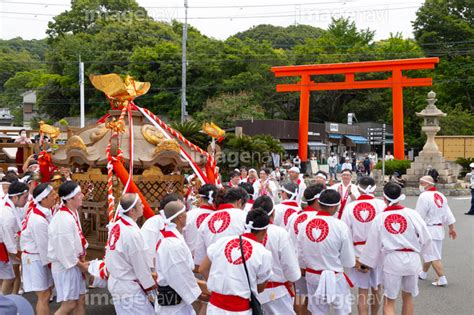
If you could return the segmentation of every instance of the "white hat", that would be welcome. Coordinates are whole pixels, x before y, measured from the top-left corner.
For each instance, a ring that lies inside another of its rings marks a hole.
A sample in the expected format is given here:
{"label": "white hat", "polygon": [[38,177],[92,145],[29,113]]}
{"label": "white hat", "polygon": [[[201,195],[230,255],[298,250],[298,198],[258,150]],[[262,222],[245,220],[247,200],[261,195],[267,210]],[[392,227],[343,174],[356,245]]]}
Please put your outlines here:
{"label": "white hat", "polygon": [[474,163],[470,163],[469,167],[470,165],[470,168],[474,168]]}
{"label": "white hat", "polygon": [[300,173],[300,169],[297,167],[292,167],[288,170],[291,171],[295,172],[299,174]]}

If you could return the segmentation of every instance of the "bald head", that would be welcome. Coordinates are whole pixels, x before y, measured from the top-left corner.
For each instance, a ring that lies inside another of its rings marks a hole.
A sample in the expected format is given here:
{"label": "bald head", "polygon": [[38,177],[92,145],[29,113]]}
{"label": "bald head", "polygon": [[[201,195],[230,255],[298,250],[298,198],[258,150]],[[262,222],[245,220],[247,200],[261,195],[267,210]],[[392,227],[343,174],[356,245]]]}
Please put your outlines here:
{"label": "bald head", "polygon": [[[185,207],[184,204],[179,201],[172,201],[167,204],[164,209],[164,213],[166,218],[170,218],[174,216]],[[172,220],[173,222],[176,221],[179,216],[178,214],[178,217],[176,217]]]}

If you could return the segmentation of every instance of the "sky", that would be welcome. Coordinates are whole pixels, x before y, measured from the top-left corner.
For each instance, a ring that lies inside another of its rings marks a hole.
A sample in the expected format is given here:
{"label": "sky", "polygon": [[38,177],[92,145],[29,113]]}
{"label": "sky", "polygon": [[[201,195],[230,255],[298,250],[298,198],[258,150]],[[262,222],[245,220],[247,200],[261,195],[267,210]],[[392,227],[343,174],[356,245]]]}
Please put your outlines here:
{"label": "sky", "polygon": [[[260,24],[269,24],[281,26],[287,26],[297,24],[305,24],[317,27],[326,28],[332,17],[338,17],[342,16],[351,18],[361,30],[368,28],[375,31],[375,40],[388,38],[391,33],[401,32],[404,37],[413,37],[413,31],[411,22],[415,19],[417,10],[424,1],[420,0],[284,0],[260,0],[256,1],[244,0],[188,0],[188,23],[196,28],[206,35],[218,39],[224,39],[238,32],[243,31]],[[56,15],[70,8],[70,0],[0,0],[0,39],[19,37],[26,39],[40,39],[46,37],[47,24]],[[150,16],[157,20],[169,22],[174,19],[184,22],[184,0],[138,0],[139,5],[147,9]]]}

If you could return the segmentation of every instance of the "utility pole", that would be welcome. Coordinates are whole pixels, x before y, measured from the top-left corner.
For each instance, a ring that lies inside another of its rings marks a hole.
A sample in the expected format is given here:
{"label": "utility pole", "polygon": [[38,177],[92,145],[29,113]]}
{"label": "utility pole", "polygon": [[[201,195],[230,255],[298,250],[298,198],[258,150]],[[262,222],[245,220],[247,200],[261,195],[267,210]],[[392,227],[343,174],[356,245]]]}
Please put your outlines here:
{"label": "utility pole", "polygon": [[81,60],[81,56],[79,54],[79,74],[80,94],[80,127],[83,128],[85,127],[85,105],[84,84],[84,64]]}
{"label": "utility pole", "polygon": [[185,16],[185,21],[183,26],[182,43],[182,76],[181,111],[181,122],[183,123],[186,119],[187,114],[186,109],[187,104],[186,95],[186,84],[187,62],[186,52],[187,46],[187,18],[188,0],[184,0]]}

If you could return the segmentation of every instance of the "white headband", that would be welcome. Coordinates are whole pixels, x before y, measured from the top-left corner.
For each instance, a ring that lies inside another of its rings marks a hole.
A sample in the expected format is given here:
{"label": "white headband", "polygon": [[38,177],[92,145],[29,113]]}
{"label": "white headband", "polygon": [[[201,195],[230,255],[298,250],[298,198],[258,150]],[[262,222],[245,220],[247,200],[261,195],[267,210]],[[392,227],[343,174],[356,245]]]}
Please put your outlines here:
{"label": "white headband", "polygon": [[272,210],[266,214],[270,217],[274,212],[275,210],[275,205],[273,199],[270,199],[272,203]]}
{"label": "white headband", "polygon": [[298,190],[297,188],[295,192],[292,192],[288,190],[284,187],[282,186],[281,190],[285,192],[289,195],[291,196],[289,200],[293,200],[296,199],[296,198],[298,194]]}
{"label": "white headband", "polygon": [[26,176],[22,177],[24,178],[19,179],[19,181],[24,183],[28,184],[28,182],[32,180],[32,176],[30,175]]}
{"label": "white headband", "polygon": [[383,196],[389,201],[390,201],[389,206],[390,206],[406,199],[406,195],[405,194],[401,194],[398,198],[394,199],[393,199],[389,197],[384,193],[383,192]]}
{"label": "white headband", "polygon": [[71,193],[63,197],[60,198],[65,201],[73,198],[79,193],[81,192],[81,188],[79,184]]}
{"label": "white headband", "polygon": [[27,192],[28,192],[28,190],[24,190],[24,191],[12,194],[8,194],[9,197],[18,196],[18,195],[22,195]]}
{"label": "white headband", "polygon": [[433,186],[435,186],[435,183],[432,182],[428,180],[421,178],[420,177],[420,181],[427,183]]}
{"label": "white headband", "polygon": [[181,209],[173,215],[171,217],[167,218],[166,217],[164,210],[160,210],[160,213],[161,215],[164,219],[165,226],[164,228],[165,230],[169,230],[175,228],[176,226],[176,224],[171,221],[173,220],[179,216],[181,214],[186,211],[186,206],[184,205],[182,209]]}
{"label": "white headband", "polygon": [[363,188],[359,185],[357,186],[359,190],[365,194],[372,194],[376,189],[376,185],[372,186],[372,185],[367,186],[365,189]]}
{"label": "white headband", "polygon": [[53,187],[50,185],[48,185],[38,196],[33,199],[34,203],[38,205],[41,201],[47,197],[53,190]]}
{"label": "white headband", "polygon": [[213,202],[213,190],[210,190],[208,193],[208,195],[200,194],[198,195],[203,198],[208,199],[208,202],[212,204]]}
{"label": "white headband", "polygon": [[325,179],[323,180],[327,180],[327,176],[323,175],[325,174],[319,173],[315,175],[315,177],[319,177]]}
{"label": "white headband", "polygon": [[135,198],[132,204],[126,209],[123,208],[120,202],[119,205],[117,209],[117,212],[124,214],[128,212],[129,211],[134,208],[137,203],[139,199],[139,195],[137,194],[135,194]]}
{"label": "white headband", "polygon": [[312,201],[313,201],[317,199],[319,199],[320,195],[320,193],[317,194],[311,198],[309,199],[305,199],[306,203]]}
{"label": "white headband", "polygon": [[269,225],[267,225],[263,227],[254,227],[253,224],[255,222],[251,221],[250,220],[248,224],[245,224],[245,231],[247,232],[251,232],[251,230],[255,230],[260,231],[258,230],[263,230],[267,229]]}
{"label": "white headband", "polygon": [[340,200],[336,203],[331,204],[322,202],[321,200],[317,201],[319,202],[319,204],[326,206],[332,207],[333,206],[337,206],[341,204],[341,200]]}

